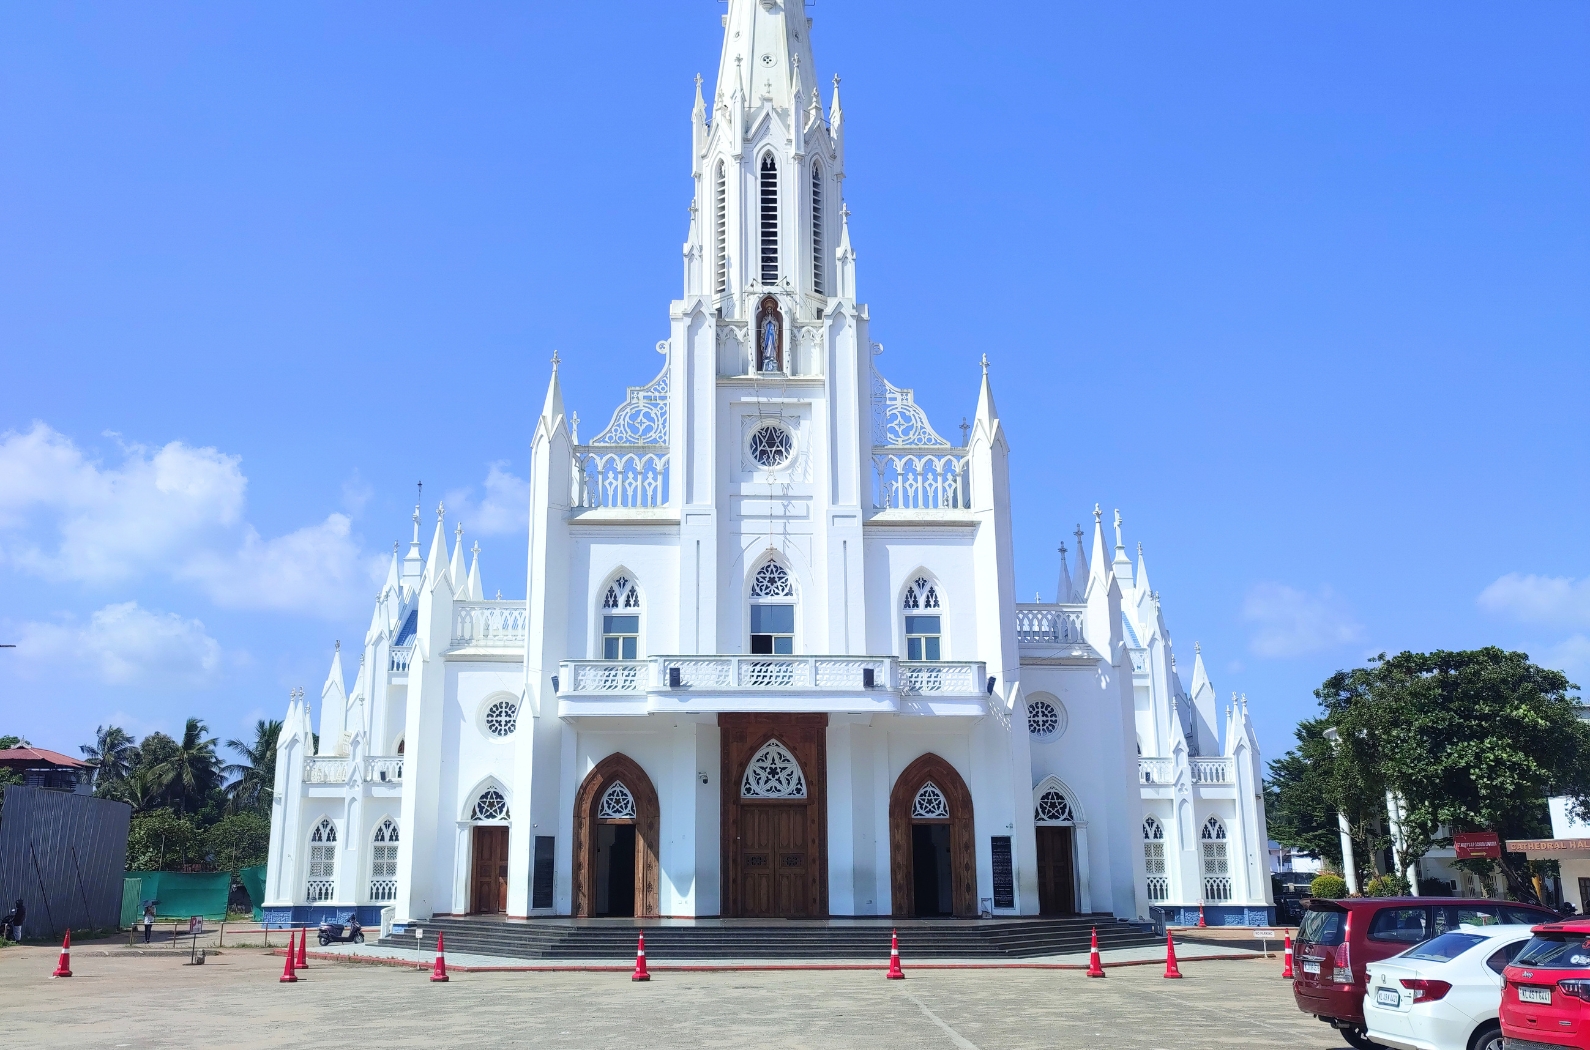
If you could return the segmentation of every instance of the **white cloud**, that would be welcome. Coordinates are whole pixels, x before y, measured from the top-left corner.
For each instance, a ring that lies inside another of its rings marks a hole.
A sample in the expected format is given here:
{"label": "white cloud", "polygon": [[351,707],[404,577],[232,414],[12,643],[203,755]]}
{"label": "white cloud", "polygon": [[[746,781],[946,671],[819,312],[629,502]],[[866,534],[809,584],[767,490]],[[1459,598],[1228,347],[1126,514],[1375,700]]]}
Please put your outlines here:
{"label": "white cloud", "polygon": [[1576,580],[1566,577],[1554,577],[1509,573],[1496,580],[1480,593],[1476,601],[1482,609],[1526,623],[1552,624],[1567,627],[1590,627],[1590,578]]}
{"label": "white cloud", "polygon": [[1279,583],[1267,582],[1251,586],[1244,600],[1242,618],[1254,626],[1249,648],[1260,657],[1295,657],[1361,641],[1364,631],[1344,602],[1326,586],[1315,595]]}
{"label": "white cloud", "polygon": [[[344,616],[370,597],[385,568],[378,558],[362,554],[347,514],[332,513],[323,521],[274,538],[265,538],[242,519],[248,482],[239,457],[174,441],[158,449],[136,444],[121,445],[122,463],[110,466],[89,458],[71,439],[36,421],[28,431],[0,434],[0,562],[48,579],[102,586],[157,574],[198,585],[216,604],[230,608],[306,612],[328,617]],[[368,498],[368,487],[355,475],[344,487],[343,499],[352,509]]]}
{"label": "white cloud", "polygon": [[507,460],[490,464],[484,483],[484,498],[476,501],[473,487],[451,491],[445,497],[449,516],[463,523],[467,532],[484,536],[512,534],[528,527],[529,482],[507,470]]}
{"label": "white cloud", "polygon": [[1573,683],[1590,689],[1590,636],[1576,634],[1563,641],[1542,651],[1537,662],[1544,666],[1560,670],[1566,674]]}
{"label": "white cloud", "polygon": [[210,681],[221,664],[222,649],[199,620],[142,609],[136,601],[109,605],[94,612],[86,624],[69,618],[61,622],[25,622],[18,637],[16,654],[24,663],[77,672],[109,685],[147,684],[198,686]]}

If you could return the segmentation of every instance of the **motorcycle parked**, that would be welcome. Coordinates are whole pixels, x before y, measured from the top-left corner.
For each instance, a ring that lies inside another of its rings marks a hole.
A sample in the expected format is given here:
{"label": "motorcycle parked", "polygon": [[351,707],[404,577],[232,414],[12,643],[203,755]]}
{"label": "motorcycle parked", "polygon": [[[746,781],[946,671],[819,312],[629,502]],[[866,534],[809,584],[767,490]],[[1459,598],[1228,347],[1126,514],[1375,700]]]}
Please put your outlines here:
{"label": "motorcycle parked", "polygon": [[318,929],[318,942],[322,947],[333,943],[365,943],[362,928],[356,914],[350,914],[347,919],[339,923],[327,921],[321,923]]}

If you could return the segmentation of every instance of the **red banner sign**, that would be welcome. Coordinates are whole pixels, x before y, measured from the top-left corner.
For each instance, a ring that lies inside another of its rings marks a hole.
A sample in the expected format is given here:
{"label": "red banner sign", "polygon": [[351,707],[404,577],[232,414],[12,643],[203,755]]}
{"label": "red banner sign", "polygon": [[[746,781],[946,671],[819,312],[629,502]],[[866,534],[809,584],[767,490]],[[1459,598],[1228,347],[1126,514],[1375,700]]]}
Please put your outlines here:
{"label": "red banner sign", "polygon": [[1457,859],[1500,859],[1502,851],[1499,836],[1494,832],[1454,833],[1454,846]]}

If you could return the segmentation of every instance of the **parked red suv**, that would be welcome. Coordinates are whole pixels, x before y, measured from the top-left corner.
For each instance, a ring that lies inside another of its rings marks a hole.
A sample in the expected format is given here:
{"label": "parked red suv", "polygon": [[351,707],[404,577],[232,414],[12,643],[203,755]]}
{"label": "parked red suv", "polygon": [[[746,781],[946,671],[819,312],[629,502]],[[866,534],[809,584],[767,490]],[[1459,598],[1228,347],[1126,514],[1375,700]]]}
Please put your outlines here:
{"label": "parked red suv", "polygon": [[1533,925],[1560,921],[1558,914],[1537,906],[1481,899],[1425,898],[1391,898],[1313,899],[1305,913],[1294,945],[1295,967],[1294,996],[1300,1009],[1337,1028],[1349,1044],[1362,1050],[1379,1046],[1366,1038],[1362,1005],[1366,982],[1366,964],[1390,957],[1418,943],[1462,925],[1513,924]]}
{"label": "parked red suv", "polygon": [[1533,929],[1534,937],[1503,972],[1505,981],[1499,1014],[1508,1047],[1520,1050],[1555,1050],[1560,1047],[1590,1047],[1590,920],[1544,924]]}

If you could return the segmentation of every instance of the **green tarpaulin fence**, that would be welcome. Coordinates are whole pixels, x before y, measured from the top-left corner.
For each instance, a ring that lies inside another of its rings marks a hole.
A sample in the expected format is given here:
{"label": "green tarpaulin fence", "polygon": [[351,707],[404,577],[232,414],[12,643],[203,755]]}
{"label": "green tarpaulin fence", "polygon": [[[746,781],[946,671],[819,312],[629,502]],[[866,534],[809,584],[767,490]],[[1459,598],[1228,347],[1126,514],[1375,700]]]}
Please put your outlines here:
{"label": "green tarpaulin fence", "polygon": [[123,878],[123,887],[120,920],[120,925],[125,928],[132,926],[140,919],[143,899],[141,895],[142,878]]}
{"label": "green tarpaulin fence", "polygon": [[259,922],[263,917],[261,906],[264,896],[264,885],[267,868],[266,864],[240,869],[239,876],[241,881],[252,902],[254,921]]}
{"label": "green tarpaulin fence", "polygon": [[231,883],[231,873],[127,872],[127,878],[141,880],[140,894],[143,901],[155,900],[158,917],[174,919],[201,916],[207,919],[221,920],[225,918]]}

